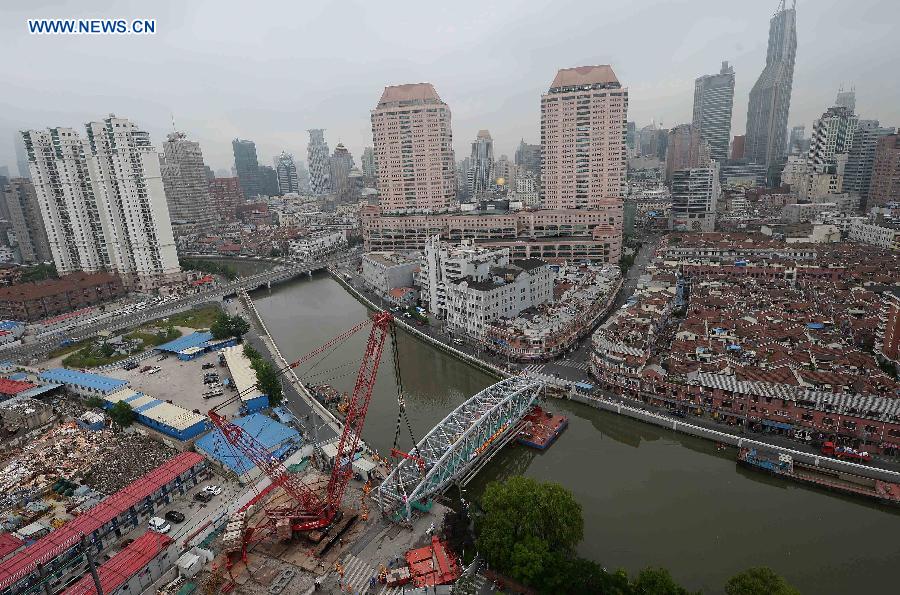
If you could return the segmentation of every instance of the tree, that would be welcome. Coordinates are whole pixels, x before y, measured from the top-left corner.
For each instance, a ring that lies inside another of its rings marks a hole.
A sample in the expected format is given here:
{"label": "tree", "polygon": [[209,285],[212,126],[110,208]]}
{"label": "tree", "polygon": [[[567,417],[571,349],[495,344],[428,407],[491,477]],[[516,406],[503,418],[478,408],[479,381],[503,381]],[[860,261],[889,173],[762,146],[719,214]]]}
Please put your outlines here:
{"label": "tree", "polygon": [[690,592],[677,584],[672,577],[668,570],[661,568],[646,568],[639,573],[637,579],[632,586],[632,591],[634,595],[690,595]]}
{"label": "tree", "polygon": [[102,408],[106,402],[104,400],[98,397],[90,397],[86,399],[85,403],[88,408]]}
{"label": "tree", "polygon": [[283,398],[282,388],[279,377],[274,367],[268,362],[260,358],[251,361],[257,376],[257,385],[262,394],[267,395],[270,406],[274,407],[279,405]]}
{"label": "tree", "polygon": [[107,343],[103,343],[100,350],[102,355],[107,358],[112,356],[115,352],[115,348],[111,344]]}
{"label": "tree", "polygon": [[737,574],[729,579],[725,586],[725,594],[730,595],[799,595],[799,591],[768,567],[754,567]]}
{"label": "tree", "polygon": [[113,422],[123,428],[130,426],[134,422],[135,416],[133,409],[126,401],[119,401],[112,406],[109,410],[108,413]]}
{"label": "tree", "polygon": [[526,584],[539,587],[555,583],[561,569],[555,564],[560,560],[573,557],[575,545],[583,539],[583,521],[581,508],[570,492],[557,483],[542,483],[530,478],[515,476],[503,482],[494,482],[488,485],[480,502],[485,515],[478,521],[476,543],[479,550],[493,567]]}
{"label": "tree", "polygon": [[210,331],[215,339],[223,339],[231,337],[241,337],[249,331],[250,327],[249,323],[239,315],[229,316],[223,312],[220,312],[210,327]]}

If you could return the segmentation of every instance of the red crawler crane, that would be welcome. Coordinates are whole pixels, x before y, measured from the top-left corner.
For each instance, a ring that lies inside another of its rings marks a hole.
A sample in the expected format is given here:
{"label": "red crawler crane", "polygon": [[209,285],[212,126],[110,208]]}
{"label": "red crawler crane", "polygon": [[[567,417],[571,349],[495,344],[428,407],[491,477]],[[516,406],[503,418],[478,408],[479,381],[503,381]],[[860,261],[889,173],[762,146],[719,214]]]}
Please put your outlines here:
{"label": "red crawler crane", "polygon": [[280,487],[290,496],[290,504],[266,509],[267,521],[256,527],[249,527],[243,537],[243,555],[249,543],[258,541],[288,522],[292,532],[304,532],[326,527],[331,524],[339,510],[346,487],[352,474],[352,459],[358,447],[382,354],[385,341],[391,330],[393,316],[387,312],[374,314],[371,321],[365,320],[279,371],[279,374],[297,366],[348,337],[371,322],[372,326],[345,419],[331,475],[324,494],[319,493],[288,472],[284,465],[252,436],[216,412],[223,406],[240,398],[242,393],[207,412],[210,420],[222,433],[227,441],[263,471],[272,481],[267,487],[257,493],[244,509],[259,501],[275,488]]}

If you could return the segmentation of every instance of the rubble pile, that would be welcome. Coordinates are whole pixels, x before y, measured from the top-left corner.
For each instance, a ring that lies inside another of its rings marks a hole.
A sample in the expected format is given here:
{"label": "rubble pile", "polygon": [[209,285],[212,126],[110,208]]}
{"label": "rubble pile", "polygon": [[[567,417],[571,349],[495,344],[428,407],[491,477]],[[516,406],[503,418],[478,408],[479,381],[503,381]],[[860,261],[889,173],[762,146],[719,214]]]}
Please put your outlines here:
{"label": "rubble pile", "polygon": [[90,431],[80,428],[73,422],[67,422],[47,431],[15,453],[0,465],[0,512],[25,506],[27,502],[38,498],[58,480],[65,479],[77,484],[82,483],[105,495],[113,493],[160,465],[175,454],[175,450],[139,433],[117,433],[110,430]]}
{"label": "rubble pile", "polygon": [[139,433],[123,433],[115,436],[116,439],[103,444],[97,454],[96,464],[92,465],[83,478],[85,484],[104,494],[114,493],[170,459],[176,454],[176,450]]}

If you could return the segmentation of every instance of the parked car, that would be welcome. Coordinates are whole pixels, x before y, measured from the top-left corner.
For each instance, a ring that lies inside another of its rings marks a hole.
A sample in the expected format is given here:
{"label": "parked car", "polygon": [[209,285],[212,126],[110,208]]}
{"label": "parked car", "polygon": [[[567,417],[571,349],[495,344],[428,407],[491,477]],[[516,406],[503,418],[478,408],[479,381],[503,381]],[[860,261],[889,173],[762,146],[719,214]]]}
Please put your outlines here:
{"label": "parked car", "polygon": [[144,373],[149,371],[153,369],[153,366],[148,365],[144,365],[139,371],[140,373]]}
{"label": "parked car", "polygon": [[154,367],[150,370],[148,372],[149,375],[155,374],[161,371],[161,368],[157,366],[158,367]]}
{"label": "parked car", "polygon": [[165,519],[174,523],[182,523],[185,519],[185,515],[179,511],[171,510],[164,514]]}
{"label": "parked car", "polygon": [[134,369],[138,367],[137,363],[133,361],[127,361],[127,362],[122,365],[124,366],[122,366],[124,370],[130,370]]}
{"label": "parked car", "polygon": [[149,528],[154,531],[160,533],[168,533],[171,529],[171,525],[163,519],[159,517],[153,516],[149,521]]}
{"label": "parked car", "polygon": [[223,492],[223,488],[218,485],[208,485],[203,488],[203,492],[209,493],[213,495],[219,495]]}
{"label": "parked car", "polygon": [[207,370],[205,369],[210,369],[215,367],[215,364],[208,362],[209,363],[205,363],[202,365],[202,369]]}
{"label": "parked car", "polygon": [[194,500],[200,502],[207,503],[212,500],[214,495],[208,492],[202,491],[194,495]]}
{"label": "parked car", "polygon": [[221,396],[225,393],[221,390],[212,390],[206,392],[202,395],[204,399],[219,397]]}

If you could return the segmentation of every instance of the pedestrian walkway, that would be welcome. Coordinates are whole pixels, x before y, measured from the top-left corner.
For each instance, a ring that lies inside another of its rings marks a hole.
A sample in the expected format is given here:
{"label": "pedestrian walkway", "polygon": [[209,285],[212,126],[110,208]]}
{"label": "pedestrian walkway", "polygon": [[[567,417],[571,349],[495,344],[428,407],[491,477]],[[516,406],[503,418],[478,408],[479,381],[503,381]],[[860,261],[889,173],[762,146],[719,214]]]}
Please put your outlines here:
{"label": "pedestrian walkway", "polygon": [[586,361],[582,361],[562,360],[558,362],[557,361],[557,365],[570,368],[576,369],[587,372],[589,371],[589,363]]}
{"label": "pedestrian walkway", "polygon": [[545,366],[544,364],[531,364],[522,369],[526,372],[536,374],[541,372]]}
{"label": "pedestrian walkway", "polygon": [[353,554],[349,554],[342,560],[343,572],[343,579],[337,571],[332,571],[326,579],[340,581],[337,592],[350,593],[357,595],[401,595],[403,591],[402,587],[389,587],[377,582],[377,570]]}

